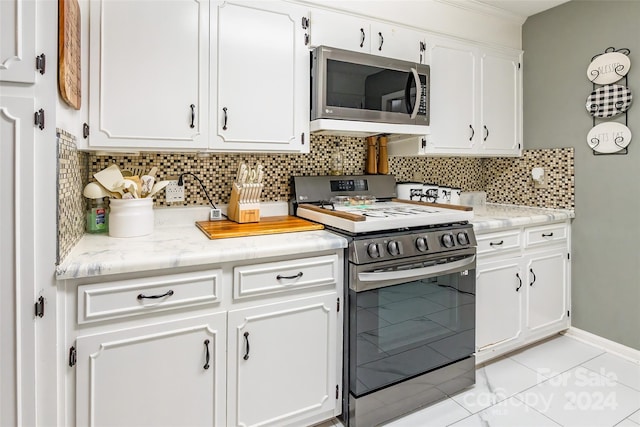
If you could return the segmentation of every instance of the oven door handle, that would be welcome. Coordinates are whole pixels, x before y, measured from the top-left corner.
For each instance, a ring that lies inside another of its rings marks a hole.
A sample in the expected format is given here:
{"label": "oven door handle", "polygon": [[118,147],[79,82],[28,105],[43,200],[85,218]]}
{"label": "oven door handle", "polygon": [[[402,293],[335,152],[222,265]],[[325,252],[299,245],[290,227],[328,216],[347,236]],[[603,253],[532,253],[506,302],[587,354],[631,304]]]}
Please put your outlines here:
{"label": "oven door handle", "polygon": [[432,276],[436,274],[465,267],[474,263],[475,261],[475,255],[473,255],[464,259],[443,264],[439,264],[432,266],[406,270],[382,272],[374,272],[370,273],[364,272],[358,273],[358,280],[364,282],[386,281],[387,280],[420,278],[428,275]]}

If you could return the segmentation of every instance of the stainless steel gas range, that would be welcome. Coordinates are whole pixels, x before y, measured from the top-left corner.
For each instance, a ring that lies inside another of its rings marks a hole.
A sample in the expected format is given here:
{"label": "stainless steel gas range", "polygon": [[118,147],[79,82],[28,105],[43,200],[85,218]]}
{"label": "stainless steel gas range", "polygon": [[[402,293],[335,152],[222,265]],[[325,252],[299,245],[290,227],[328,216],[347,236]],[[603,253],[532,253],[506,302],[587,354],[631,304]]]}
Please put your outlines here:
{"label": "stainless steel gas range", "polygon": [[294,209],[298,216],[324,224],[326,228],[348,238],[345,296],[348,309],[345,314],[343,420],[347,426],[375,426],[442,399],[475,383],[475,269],[476,241],[470,221],[473,212],[395,200],[395,178],[384,175],[345,176],[294,177]]}

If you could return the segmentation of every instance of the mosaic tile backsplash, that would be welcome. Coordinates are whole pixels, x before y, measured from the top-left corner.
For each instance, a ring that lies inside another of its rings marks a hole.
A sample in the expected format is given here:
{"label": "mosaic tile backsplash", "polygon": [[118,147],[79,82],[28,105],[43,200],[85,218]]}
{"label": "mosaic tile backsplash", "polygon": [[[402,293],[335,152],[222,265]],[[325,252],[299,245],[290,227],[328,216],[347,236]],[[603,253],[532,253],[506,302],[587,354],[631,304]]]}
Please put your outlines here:
{"label": "mosaic tile backsplash", "polygon": [[57,264],[63,259],[82,236],[85,230],[85,213],[87,206],[86,200],[82,195],[82,190],[88,181],[89,173],[87,167],[88,154],[76,150],[76,137],[62,130],[57,129],[58,165],[57,183],[58,193],[57,226]]}
{"label": "mosaic tile backsplash", "polygon": [[[82,189],[95,173],[115,163],[122,169],[141,168],[148,171],[154,166],[158,168],[157,176],[160,180],[186,172],[193,173],[202,180],[212,201],[217,204],[227,204],[239,163],[263,164],[265,173],[262,201],[288,201],[291,194],[290,177],[296,175],[325,175],[329,173],[330,158],[335,149],[336,139],[343,154],[344,175],[364,174],[366,159],[366,139],[352,137],[312,136],[310,154],[250,154],[142,153],[138,155],[100,155],[78,152],[72,136],[63,131],[59,131],[59,243],[59,258],[63,258],[83,234],[86,203],[81,193]],[[525,151],[521,158],[419,157],[398,157],[389,159],[389,171],[399,181],[415,180],[459,187],[464,191],[486,191],[489,202],[553,208],[574,208],[574,154],[572,148]],[[168,203],[162,191],[154,200],[155,206],[188,206],[209,204],[198,181],[187,175],[185,180],[185,202]],[[544,166],[548,179],[548,188],[535,189],[530,178],[531,169],[537,166]]]}

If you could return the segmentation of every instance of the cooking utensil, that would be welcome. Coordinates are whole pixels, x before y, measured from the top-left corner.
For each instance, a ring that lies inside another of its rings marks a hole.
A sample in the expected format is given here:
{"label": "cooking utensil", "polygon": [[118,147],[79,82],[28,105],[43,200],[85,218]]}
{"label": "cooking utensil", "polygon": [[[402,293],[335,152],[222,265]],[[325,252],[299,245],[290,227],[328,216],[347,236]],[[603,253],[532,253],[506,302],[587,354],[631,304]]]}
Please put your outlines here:
{"label": "cooking utensil", "polygon": [[140,176],[144,174],[144,168],[142,167],[132,167],[134,168],[129,168],[121,171],[122,175],[126,177],[135,176]]}
{"label": "cooking utensil", "polygon": [[151,191],[154,185],[155,181],[155,177],[151,175],[143,175],[141,178],[141,186],[140,184],[141,197],[146,197]]}
{"label": "cooking utensil", "polygon": [[[139,192],[137,182],[131,179],[125,178],[123,184],[123,198],[139,198]],[[128,196],[131,195],[131,197]]]}
{"label": "cooking utensil", "polygon": [[236,183],[241,184],[245,182],[247,173],[247,165],[243,162],[239,165],[236,177]]}
{"label": "cooking utensil", "polygon": [[159,191],[168,185],[170,181],[166,180],[164,181],[160,181],[154,184],[151,190],[147,196],[145,197],[149,198],[156,194]]}
{"label": "cooking utensil", "polygon": [[262,183],[264,174],[262,166],[260,166],[258,171],[257,182],[257,183],[261,184]]}
{"label": "cooking utensil", "polygon": [[85,198],[95,199],[107,197],[114,197],[114,193],[110,192],[98,183],[94,182],[90,182],[84,187],[83,194]]}
{"label": "cooking utensil", "polygon": [[113,192],[117,192],[123,195],[124,182],[124,178],[120,170],[117,165],[113,164],[112,165],[94,174],[94,178],[107,190]]}

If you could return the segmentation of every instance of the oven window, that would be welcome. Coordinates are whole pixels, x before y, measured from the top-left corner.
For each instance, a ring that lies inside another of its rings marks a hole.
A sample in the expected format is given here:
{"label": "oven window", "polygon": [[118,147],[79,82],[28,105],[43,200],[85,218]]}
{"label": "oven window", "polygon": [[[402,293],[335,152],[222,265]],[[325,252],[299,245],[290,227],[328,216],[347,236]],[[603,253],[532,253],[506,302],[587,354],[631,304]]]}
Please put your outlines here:
{"label": "oven window", "polygon": [[357,293],[350,289],[349,363],[350,390],[357,397],[422,374],[470,356],[475,350],[475,270],[469,270]]}

